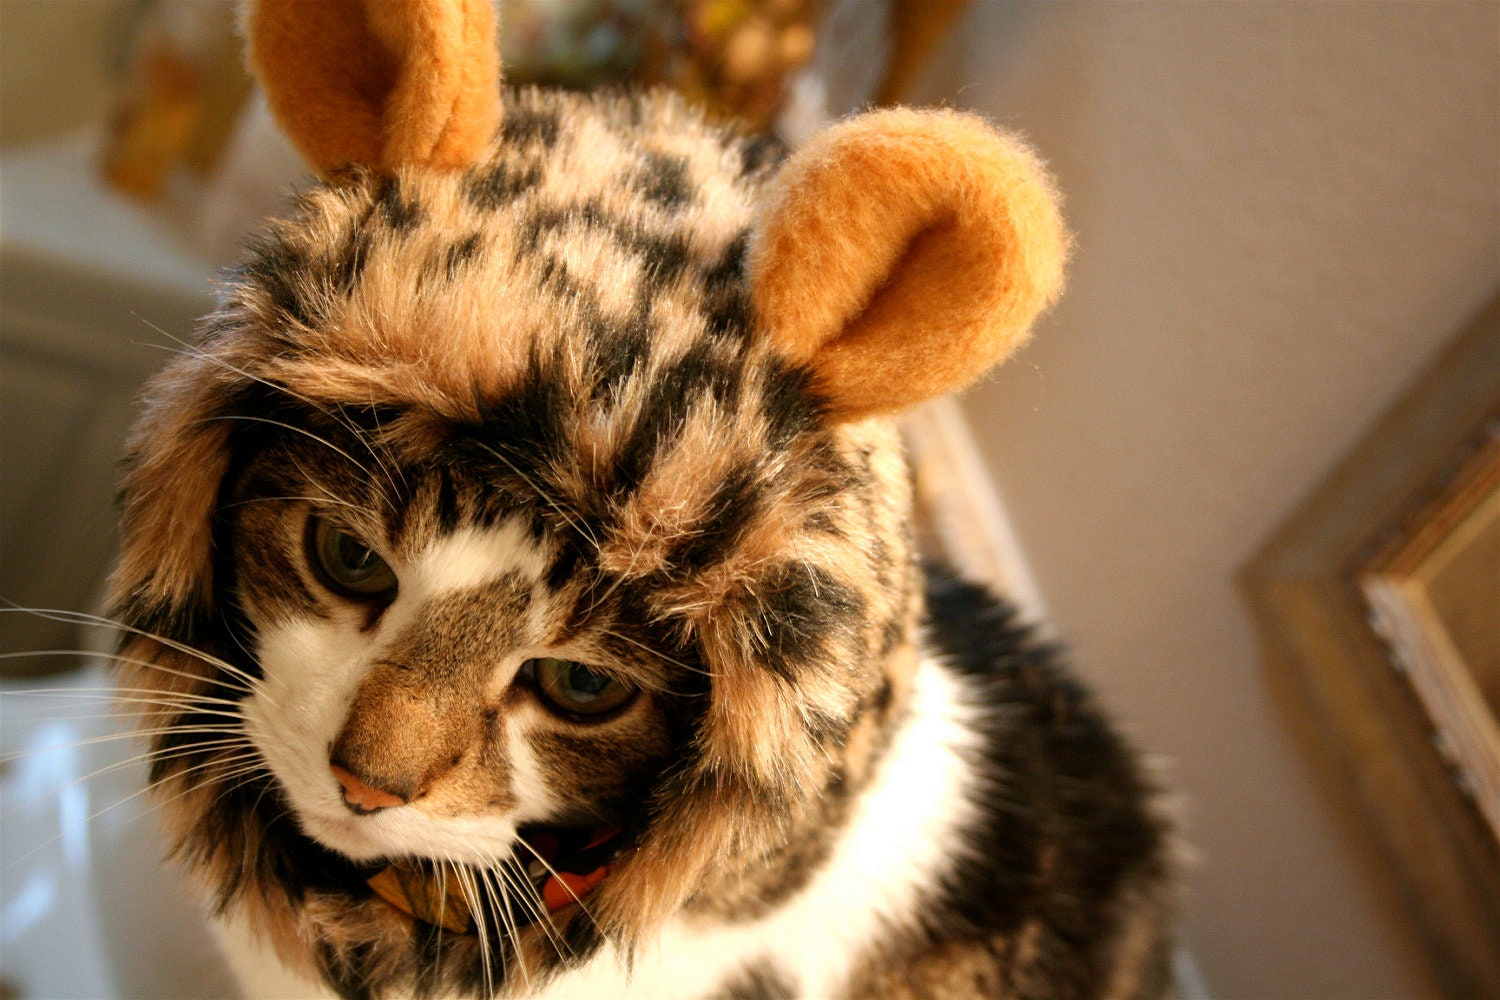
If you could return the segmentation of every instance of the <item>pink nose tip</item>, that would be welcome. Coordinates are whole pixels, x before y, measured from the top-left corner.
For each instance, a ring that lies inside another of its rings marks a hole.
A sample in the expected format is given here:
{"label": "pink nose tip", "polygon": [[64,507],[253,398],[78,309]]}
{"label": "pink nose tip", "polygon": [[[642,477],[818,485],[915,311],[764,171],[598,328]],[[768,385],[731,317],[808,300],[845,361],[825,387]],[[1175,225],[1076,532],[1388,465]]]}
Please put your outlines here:
{"label": "pink nose tip", "polygon": [[357,813],[370,813],[381,809],[397,807],[406,804],[406,799],[393,793],[379,789],[369,785],[347,769],[337,764],[330,764],[331,771],[342,787],[344,803]]}

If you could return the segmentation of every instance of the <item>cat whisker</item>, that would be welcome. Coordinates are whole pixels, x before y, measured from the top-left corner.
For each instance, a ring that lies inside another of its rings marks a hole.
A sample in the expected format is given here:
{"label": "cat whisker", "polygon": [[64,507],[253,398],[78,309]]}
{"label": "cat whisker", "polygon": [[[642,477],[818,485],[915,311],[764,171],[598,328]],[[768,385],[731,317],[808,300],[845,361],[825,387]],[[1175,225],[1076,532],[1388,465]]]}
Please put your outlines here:
{"label": "cat whisker", "polygon": [[[145,687],[111,685],[98,687],[59,686],[0,691],[0,700],[9,697],[55,698],[65,700],[81,698],[100,701],[123,700],[122,696],[135,695],[152,697],[186,705],[219,705],[238,710],[241,705],[242,699],[227,698],[214,694]],[[189,679],[193,675],[177,673]],[[124,657],[123,662],[134,662]]]}
{"label": "cat whisker", "polygon": [[[239,789],[247,785],[258,775],[269,777],[271,772],[264,763],[257,760],[242,763],[235,767],[214,776],[221,786],[209,801],[209,807],[217,804]],[[151,800],[151,804],[146,811],[157,811],[181,798],[201,790],[202,785],[195,785],[165,797],[159,796]],[[271,824],[288,815],[291,810],[285,810],[270,820]],[[269,783],[262,782],[262,795]]]}
{"label": "cat whisker", "polygon": [[[6,715],[17,720],[70,723],[87,723],[110,722],[126,724],[130,723],[130,716],[118,710],[103,711],[86,713],[59,714],[46,704],[39,704],[20,709],[11,709]],[[121,735],[139,735],[148,731],[133,728]]]}
{"label": "cat whisker", "polygon": [[505,926],[507,937],[511,944],[511,950],[528,991],[531,985],[531,979],[522,947],[518,922],[511,905],[511,898],[505,884],[494,878],[494,871],[488,868],[479,868],[477,873],[491,899],[496,902],[499,918]]}
{"label": "cat whisker", "polygon": [[202,661],[242,680],[253,689],[260,681],[245,670],[211,654],[174,639],[112,619],[88,613],[61,609],[41,609],[9,605],[0,608],[0,612],[22,612],[36,615],[46,619],[67,623],[109,628],[148,639]]}
{"label": "cat whisker", "polygon": [[[315,432],[280,420],[247,414],[221,414],[216,416],[203,418],[197,422],[204,423],[222,421],[238,421],[262,424],[278,427],[304,436],[323,445],[342,457],[362,473],[366,475],[370,475],[370,470],[346,451]],[[394,500],[380,492],[382,499],[394,510]],[[395,489],[393,480],[391,486]]]}
{"label": "cat whisker", "polygon": [[[60,794],[67,788],[77,785],[130,762],[118,762],[52,790],[28,802],[11,807],[0,818],[40,801],[53,794]],[[126,804],[152,791],[154,786],[148,785],[84,817],[82,823],[86,826],[105,814]],[[11,871],[41,851],[60,841],[66,835],[66,830],[51,837],[15,858],[0,871]],[[178,772],[184,774],[221,761],[216,760]],[[243,755],[247,759],[253,756],[258,760],[258,756],[252,750]],[[230,762],[240,759],[240,754],[222,759]],[[181,795],[189,794],[194,789],[186,789]],[[180,796],[174,796],[165,801],[169,802]]]}
{"label": "cat whisker", "polygon": [[[306,482],[321,492],[322,498],[307,498],[312,504],[325,503],[335,506],[342,506],[361,513],[371,513],[368,508],[343,500],[329,487],[319,480],[315,474],[307,469],[298,457],[294,454],[288,457]],[[395,501],[389,496],[381,496],[392,511],[396,509]]]}
{"label": "cat whisker", "polygon": [[238,707],[239,700],[223,698],[215,694],[204,694],[189,692],[179,692],[148,687],[120,686],[111,684],[104,686],[64,686],[40,687],[0,692],[0,697],[48,698],[53,697],[64,700],[78,697],[106,702],[118,695],[134,694],[156,696],[177,701],[205,704],[217,704]]}
{"label": "cat whisker", "polygon": [[147,689],[125,689],[113,697],[119,717],[141,724],[141,721],[163,712],[174,711],[182,715],[195,715],[240,721],[245,718],[240,703],[216,698],[205,698],[193,696],[175,696],[170,693],[164,694]]}
{"label": "cat whisker", "polygon": [[454,868],[462,892],[476,924],[480,946],[481,967],[485,983],[486,996],[494,996],[494,982],[488,923],[485,917],[485,908],[472,872],[463,865]]}
{"label": "cat whisker", "polygon": [[136,729],[93,736],[61,743],[42,743],[18,752],[0,755],[0,763],[11,763],[17,760],[36,756],[40,754],[143,738],[157,735],[178,734],[234,736],[244,740],[243,730],[226,726],[163,726],[151,729]]}
{"label": "cat whisker", "polygon": [[[164,707],[176,707],[185,710],[201,709],[221,714],[238,716],[239,703],[207,695],[177,693],[149,688],[120,688],[111,686],[95,688],[69,687],[24,689],[0,692],[0,703],[18,699],[23,704],[33,700],[36,704],[30,707],[32,713],[45,713],[49,701],[64,703],[82,702],[115,707],[114,716],[128,718],[129,714],[118,707],[133,701],[158,704]],[[218,709],[212,706],[226,706]]]}
{"label": "cat whisker", "polygon": [[[262,783],[255,801],[252,805],[250,810],[252,814],[256,812],[267,794],[274,789],[274,781],[268,781]],[[292,814],[292,809],[288,806],[268,821],[268,826]],[[247,779],[236,783],[225,790],[220,796],[216,796],[215,802],[221,797],[228,794],[249,781]],[[269,767],[270,766],[261,761],[261,769],[267,777],[275,779]]]}
{"label": "cat whisker", "polygon": [[[114,712],[101,714],[102,719],[112,717],[125,722],[150,716],[152,708],[160,711],[216,717],[239,721],[243,715],[233,706],[228,709],[211,707],[217,702],[202,702],[195,699],[166,696],[140,688],[143,693],[140,697],[128,693],[92,693],[81,691],[60,692],[36,690],[30,691],[8,692],[0,699],[36,697],[43,702],[29,717],[42,719],[51,718],[45,713],[46,703],[82,702],[86,704],[113,706]],[[125,706],[147,706],[139,708]]]}
{"label": "cat whisker", "polygon": [[[112,702],[120,706],[131,705],[155,706],[160,708],[235,718],[242,718],[241,705],[236,701],[204,695],[183,695],[146,688],[119,688],[111,690],[102,690],[97,693],[79,690],[68,692],[55,692],[54,696],[62,700],[78,700]],[[15,693],[43,695],[41,691]]]}
{"label": "cat whisker", "polygon": [[623,573],[616,574],[613,584],[601,595],[592,602],[586,612],[584,616],[592,616],[630,577],[638,560],[643,553],[645,546],[644,542],[638,545],[632,553],[630,561]]}
{"label": "cat whisker", "polygon": [[668,656],[659,650],[612,630],[604,629],[601,634],[620,640],[685,671],[711,677],[711,672],[705,669],[687,664]]}
{"label": "cat whisker", "polygon": [[158,672],[190,680],[203,682],[223,687],[233,692],[251,693],[248,689],[218,678],[196,675],[147,660],[129,657],[117,653],[80,649],[48,649],[0,654],[0,660],[39,656],[76,656],[92,659],[100,659],[154,670]]}
{"label": "cat whisker", "polygon": [[[209,776],[215,783],[223,785],[214,795],[214,801],[244,783],[241,779],[257,773],[272,776],[269,767],[252,746],[243,746],[238,753],[219,753],[209,759],[176,770],[161,780],[147,786],[135,794],[151,794],[159,805],[167,805],[183,797],[205,790],[206,783],[196,779],[189,783],[184,780],[187,776],[214,768],[220,768]],[[170,794],[163,794],[171,790],[166,786],[175,780],[185,786]],[[189,752],[173,756],[188,756]]]}
{"label": "cat whisker", "polygon": [[[230,625],[225,610],[221,607],[218,611],[218,616],[225,634],[229,636],[236,646],[244,655],[247,662],[256,663],[258,658],[246,647],[238,634],[239,630]],[[269,694],[265,685],[261,679],[257,678],[251,681],[249,688],[251,695],[262,698],[271,706],[279,710],[279,706]]]}
{"label": "cat whisker", "polygon": [[258,503],[275,502],[292,502],[325,503],[346,507],[357,511],[364,512],[365,508],[351,502],[342,500],[332,496],[324,496],[289,495],[285,496],[277,496],[255,497],[224,504],[218,509],[225,510]]}
{"label": "cat whisker", "polygon": [[[272,778],[271,773],[267,764],[253,750],[249,753],[224,756],[207,763],[232,765],[212,776],[218,786],[205,808],[212,806],[259,777]],[[202,792],[206,786],[201,783],[189,784],[171,794],[166,794],[162,782],[141,790],[150,794],[147,806],[142,809],[142,817],[162,810],[169,805],[189,796]],[[289,814],[291,810],[284,810],[269,822],[273,823]],[[270,782],[266,781],[262,783],[261,794],[270,788]],[[184,769],[180,774],[185,774],[194,769]]]}
{"label": "cat whisker", "polygon": [[515,839],[517,844],[526,849],[573,899],[583,913],[596,928],[601,927],[580,896],[561,878],[560,874],[533,846],[517,833]]}
{"label": "cat whisker", "polygon": [[[241,736],[237,738],[201,742],[189,747],[168,751],[151,750],[112,762],[14,805],[0,814],[0,819],[7,817],[19,810],[28,808],[71,787],[86,783],[107,774],[145,762],[154,762],[160,760],[171,760],[201,752],[229,747],[246,747],[245,740]],[[37,753],[48,751],[57,752],[94,741],[87,740],[80,743],[38,748]]]}
{"label": "cat whisker", "polygon": [[[475,850],[475,854],[483,855],[482,868],[503,881],[502,889],[508,902],[514,897],[518,903],[525,906],[533,923],[539,924],[542,932],[553,942],[553,946],[561,953],[565,944],[556,933],[556,929],[544,904],[536,894],[536,890],[526,878],[517,858],[513,854],[506,858],[500,858],[487,848]],[[519,927],[512,933],[520,934]],[[519,948],[519,937],[516,942]]]}
{"label": "cat whisker", "polygon": [[[438,912],[446,914],[448,907],[448,884],[452,860],[444,853],[435,866],[435,871],[438,887]],[[446,929],[443,923],[439,921],[436,928],[435,965],[441,968],[443,937]]]}
{"label": "cat whisker", "polygon": [[537,925],[557,953],[571,955],[573,951],[562,938],[543,899],[539,896],[536,888],[517,867],[502,861],[491,865],[497,876],[507,884],[513,897],[526,910],[532,924]]}
{"label": "cat whisker", "polygon": [[[384,429],[380,421],[379,410],[374,397],[375,384],[372,379],[369,385],[370,391],[370,411],[375,423],[377,432],[376,441],[380,441],[385,435]],[[395,463],[396,475],[401,479],[403,486],[410,486],[399,463]],[[375,453],[373,444],[366,442],[366,447],[370,449],[373,456]],[[363,441],[365,435],[361,431],[360,436]],[[390,448],[387,444],[381,442],[383,447]]]}

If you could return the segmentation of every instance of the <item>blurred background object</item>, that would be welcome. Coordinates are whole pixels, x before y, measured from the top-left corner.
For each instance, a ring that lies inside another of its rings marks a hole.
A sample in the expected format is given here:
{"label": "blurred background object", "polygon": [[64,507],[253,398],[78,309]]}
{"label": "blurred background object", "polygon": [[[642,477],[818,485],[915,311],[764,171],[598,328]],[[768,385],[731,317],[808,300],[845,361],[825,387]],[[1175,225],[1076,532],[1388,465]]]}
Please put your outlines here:
{"label": "blurred background object", "polygon": [[114,97],[118,49],[139,0],[8,0],[0,5],[0,148],[44,140],[99,121],[106,115]]}
{"label": "blurred background object", "polygon": [[[230,255],[238,239],[272,209],[304,172],[268,119],[242,65],[231,0],[144,0],[114,22],[119,54],[109,126],[102,137],[101,164],[107,184],[173,218],[191,245],[213,258]],[[516,0],[505,4],[500,18],[502,59],[507,83],[584,89],[663,85],[678,90],[715,118],[754,132],[771,131],[786,104],[793,77],[813,55],[817,29],[830,3],[823,0]],[[937,27],[912,0],[896,0],[911,37],[930,49]],[[889,0],[868,0],[859,12],[862,19],[885,14]],[[913,49],[900,67],[908,77],[918,55]],[[956,5],[946,0],[931,9],[945,12]]]}
{"label": "blurred background object", "polygon": [[106,179],[118,190],[148,200],[159,196],[171,172],[179,165],[200,180],[211,175],[221,159],[234,124],[253,86],[244,68],[234,29],[233,3],[156,1],[135,7],[137,21],[132,25],[102,159]]}

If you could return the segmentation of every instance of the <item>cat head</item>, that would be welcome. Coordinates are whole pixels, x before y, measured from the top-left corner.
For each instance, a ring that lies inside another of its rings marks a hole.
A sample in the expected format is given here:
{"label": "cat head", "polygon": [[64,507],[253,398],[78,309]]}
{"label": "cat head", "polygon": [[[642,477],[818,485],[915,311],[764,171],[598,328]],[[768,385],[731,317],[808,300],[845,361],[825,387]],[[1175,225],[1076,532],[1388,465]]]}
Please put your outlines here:
{"label": "cat head", "polygon": [[624,951],[682,906],[748,905],[787,888],[787,846],[860,782],[900,704],[913,664],[920,599],[910,540],[909,482],[890,413],[972,380],[1014,347],[1059,288],[1065,241],[1046,175],[1025,148],[956,112],[883,111],[840,122],[784,161],[772,145],[717,128],[665,95],[575,96],[499,89],[489,3],[262,3],[247,18],[253,61],[275,112],[326,179],[254,241],[197,342],[152,383],[130,445],[115,596],[130,686],[154,692],[146,722],[176,844],[226,906],[244,909],[284,952],[350,990],[455,987],[490,993],[519,968],[534,975],[612,941]]}

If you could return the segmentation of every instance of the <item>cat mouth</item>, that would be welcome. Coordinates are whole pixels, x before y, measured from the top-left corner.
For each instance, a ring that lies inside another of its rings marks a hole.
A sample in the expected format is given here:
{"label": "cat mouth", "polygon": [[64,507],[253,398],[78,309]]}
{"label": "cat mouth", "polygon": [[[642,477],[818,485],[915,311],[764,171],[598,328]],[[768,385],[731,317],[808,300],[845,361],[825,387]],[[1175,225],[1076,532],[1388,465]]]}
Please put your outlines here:
{"label": "cat mouth", "polygon": [[515,853],[502,863],[498,873],[423,859],[395,859],[364,880],[375,896],[412,919],[459,934],[482,933],[486,926],[509,928],[512,933],[541,919],[578,904],[606,878],[623,845],[620,827],[558,828],[540,827],[523,828],[518,834]]}

